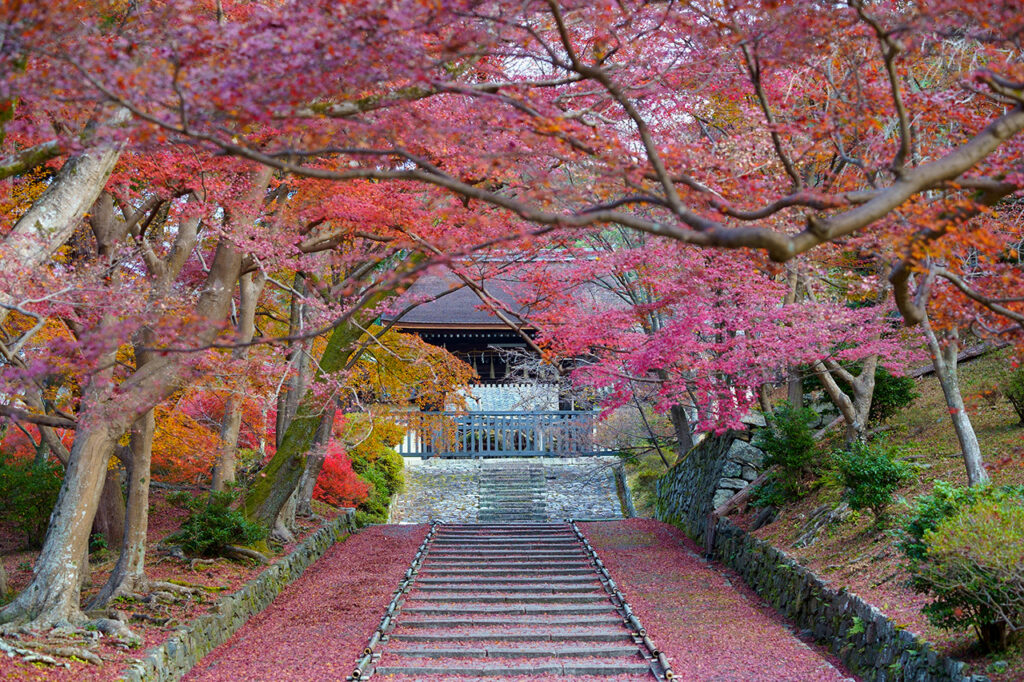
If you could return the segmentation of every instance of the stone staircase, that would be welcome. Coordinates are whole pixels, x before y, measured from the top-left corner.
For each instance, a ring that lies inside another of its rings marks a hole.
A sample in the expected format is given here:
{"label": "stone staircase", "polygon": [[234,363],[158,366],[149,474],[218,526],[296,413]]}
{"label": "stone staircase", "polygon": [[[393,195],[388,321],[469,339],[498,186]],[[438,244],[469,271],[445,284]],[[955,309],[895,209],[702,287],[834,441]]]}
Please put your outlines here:
{"label": "stone staircase", "polygon": [[477,513],[477,520],[482,523],[503,523],[542,522],[547,520],[546,497],[546,483],[543,465],[533,462],[525,462],[500,467],[486,468],[480,472],[479,485],[479,505]]}
{"label": "stone staircase", "polygon": [[421,558],[414,562],[407,594],[399,602],[378,650],[373,652],[374,666],[365,672],[401,680],[497,677],[612,677],[625,680],[650,679],[658,675],[658,660],[642,647],[643,637],[625,626],[633,616],[613,602],[610,580],[603,581],[596,562],[569,524],[531,523],[439,525]]}

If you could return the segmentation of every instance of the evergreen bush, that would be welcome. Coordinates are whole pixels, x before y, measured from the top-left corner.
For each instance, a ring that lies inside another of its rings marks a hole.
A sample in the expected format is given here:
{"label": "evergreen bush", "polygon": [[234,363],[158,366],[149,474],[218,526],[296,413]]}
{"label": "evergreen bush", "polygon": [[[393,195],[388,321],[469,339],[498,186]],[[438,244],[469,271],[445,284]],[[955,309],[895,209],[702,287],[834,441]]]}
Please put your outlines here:
{"label": "evergreen bush", "polygon": [[760,488],[755,496],[758,503],[778,505],[800,497],[800,483],[811,470],[816,451],[811,425],[817,416],[810,408],[795,407],[786,402],[776,408],[774,413],[766,416],[766,427],[759,431],[753,443],[765,453],[765,466],[778,467],[778,472]]}
{"label": "evergreen bush", "polygon": [[258,524],[247,520],[241,511],[230,508],[238,493],[231,491],[212,492],[207,496],[194,496],[184,492],[170,496],[169,501],[188,510],[189,514],[178,531],[167,538],[168,542],[179,544],[185,553],[194,556],[215,556],[223,554],[226,547],[230,545],[247,546],[263,540],[267,535],[267,530]]}
{"label": "evergreen bush", "polygon": [[1024,425],[1024,364],[1018,366],[1006,375],[1000,383],[1000,388],[1003,394],[1011,404],[1018,415],[1020,425]]}
{"label": "evergreen bush", "polygon": [[984,646],[991,651],[1005,648],[1015,634],[1024,629],[1024,509],[1019,498],[1012,497],[990,498],[980,500],[945,519],[933,530],[926,531],[923,538],[926,549],[924,559],[915,565],[914,576],[915,588],[931,595],[932,599],[922,610],[933,624],[948,629],[974,628]]}
{"label": "evergreen bush", "polygon": [[908,480],[911,474],[910,466],[899,458],[900,449],[883,441],[877,441],[871,444],[856,440],[848,450],[837,452],[834,456],[841,482],[846,487],[846,494],[850,507],[855,510],[871,509],[877,525],[883,522],[895,491],[900,485]]}
{"label": "evergreen bush", "polygon": [[10,525],[25,538],[27,547],[37,549],[41,546],[47,530],[50,516],[57,499],[62,482],[63,467],[55,462],[11,461],[4,455],[0,455],[0,520]]}

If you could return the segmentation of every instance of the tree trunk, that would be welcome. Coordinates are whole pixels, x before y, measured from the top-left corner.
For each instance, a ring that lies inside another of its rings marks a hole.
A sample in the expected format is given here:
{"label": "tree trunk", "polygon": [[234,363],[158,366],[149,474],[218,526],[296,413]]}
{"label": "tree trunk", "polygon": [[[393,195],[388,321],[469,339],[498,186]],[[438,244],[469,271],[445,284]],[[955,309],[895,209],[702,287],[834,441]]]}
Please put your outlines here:
{"label": "tree trunk", "polygon": [[287,544],[295,541],[294,531],[295,527],[296,505],[298,489],[296,488],[289,497],[276,518],[272,535],[277,540],[282,543]]}
{"label": "tree trunk", "polygon": [[681,405],[673,405],[670,409],[670,417],[677,439],[677,453],[679,457],[683,456],[694,447],[693,436],[690,424],[687,416],[685,407]]}
{"label": "tree trunk", "polygon": [[[81,403],[85,406],[71,452],[70,461],[31,583],[15,600],[0,612],[0,623],[30,621],[30,626],[37,629],[85,619],[80,608],[81,557],[87,549],[88,538],[99,501],[108,461],[119,438],[136,418],[176,391],[185,375],[185,358],[164,355],[147,363],[121,384],[113,400],[105,395],[103,388],[93,389],[92,384],[106,384],[95,374]],[[206,283],[195,310],[199,318],[214,321],[226,318],[235,283],[240,275],[242,257],[225,239],[217,247]],[[198,345],[207,343],[217,336],[217,326],[212,324],[198,330],[193,341]]]}
{"label": "tree trunk", "polygon": [[30,621],[37,628],[84,621],[80,608],[80,583],[83,572],[82,557],[87,555],[89,533],[102,490],[108,462],[120,433],[97,417],[92,426],[79,430],[72,448],[70,462],[50,522],[42,550],[36,561],[32,581],[15,600],[0,612],[0,623]]}
{"label": "tree trunk", "polygon": [[940,343],[926,316],[922,321],[922,325],[934,366],[961,450],[970,486],[984,485],[989,479],[984,467],[979,443],[963,401],[958,378],[958,334],[955,328],[944,335],[944,345]]}
{"label": "tree trunk", "polygon": [[327,445],[329,444],[335,418],[336,410],[330,405],[322,417],[313,441],[313,445],[307,458],[305,469],[299,483],[295,497],[296,501],[295,508],[295,514],[309,517],[313,515],[311,503],[315,486],[324,462]]}
{"label": "tree trunk", "polygon": [[[307,398],[300,406],[295,417],[284,433],[274,457],[266,465],[245,498],[242,506],[247,518],[269,529],[273,528],[280,511],[294,491],[305,468],[306,454],[312,444],[322,417],[320,409]],[[398,286],[394,288],[375,292],[365,300],[362,310],[356,313],[351,320],[334,328],[317,368],[317,376],[333,373],[344,369],[355,351],[355,345],[374,318],[376,306],[398,294]],[[407,265],[413,266],[422,260],[423,255],[413,254],[407,261]]]}
{"label": "tree trunk", "polygon": [[9,591],[7,575],[3,563],[2,558],[0,558],[0,599],[4,599]]}
{"label": "tree trunk", "polygon": [[[221,440],[217,463],[214,468],[211,489],[216,492],[222,492],[227,485],[235,483],[238,441],[242,415],[242,402],[247,392],[248,382],[244,375],[227,401],[220,434]],[[239,304],[236,342],[242,344],[247,344],[253,339],[255,332],[255,317],[257,302],[265,281],[265,275],[261,273],[246,273],[239,279]],[[239,361],[248,358],[249,349],[248,345],[241,345],[233,349],[232,358]]]}
{"label": "tree trunk", "polygon": [[[288,364],[293,368],[294,373],[288,380],[278,396],[275,435],[277,448],[282,446],[284,435],[298,411],[310,378],[309,350],[312,345],[306,340],[296,342],[287,357]],[[291,301],[289,325],[289,335],[293,336],[302,332],[304,324],[305,308],[302,298],[306,291],[306,280],[304,274],[300,272],[295,275],[293,282],[294,291]]]}
{"label": "tree trunk", "polygon": [[[67,160],[40,196],[15,224],[3,241],[3,257],[0,261],[0,272],[30,271],[43,263],[70,238],[82,218],[94,203],[106,184],[121,154],[121,145],[103,144],[86,150]],[[127,109],[119,108],[105,125],[118,125],[128,121],[131,116]],[[0,290],[0,303],[11,303],[13,299],[6,291]],[[0,323],[6,318],[8,310],[0,306]]]}
{"label": "tree trunk", "polygon": [[108,467],[96,515],[93,524],[92,532],[102,535],[106,541],[109,548],[113,548],[120,543],[125,531],[125,518],[126,510],[124,496],[122,490],[122,473],[120,467]]}
{"label": "tree trunk", "polygon": [[[846,423],[846,444],[862,438],[866,430],[873,396],[875,381],[874,375],[878,360],[877,354],[863,359],[863,369],[860,375],[855,377],[834,361],[819,361],[814,363],[813,367],[831,400],[839,410]],[[842,391],[832,375],[841,376],[851,387],[853,395],[852,399]]]}
{"label": "tree trunk", "polygon": [[145,590],[148,581],[144,570],[147,542],[150,478],[153,439],[155,431],[155,419],[153,410],[149,410],[132,425],[130,443],[131,457],[128,470],[128,498],[125,530],[122,536],[118,561],[103,588],[90,604],[90,608],[98,608],[106,605],[110,600],[119,596],[129,596]]}
{"label": "tree trunk", "polygon": [[804,398],[802,378],[797,368],[791,366],[788,371],[787,384],[787,401],[794,407],[799,408],[803,406],[803,398]]}

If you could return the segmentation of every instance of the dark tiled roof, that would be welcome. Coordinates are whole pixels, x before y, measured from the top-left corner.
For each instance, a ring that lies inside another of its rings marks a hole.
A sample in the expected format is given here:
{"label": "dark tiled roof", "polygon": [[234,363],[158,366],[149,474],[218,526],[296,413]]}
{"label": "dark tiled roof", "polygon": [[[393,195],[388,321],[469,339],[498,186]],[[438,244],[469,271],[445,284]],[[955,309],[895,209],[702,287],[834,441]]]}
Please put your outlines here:
{"label": "dark tiled roof", "polygon": [[[475,292],[468,285],[458,288],[462,281],[446,268],[436,273],[427,273],[419,277],[416,281],[398,300],[393,314],[383,316],[388,322],[417,299],[425,301],[401,317],[396,326],[400,328],[467,328],[507,328],[505,323],[484,306]],[[529,288],[511,274],[499,274],[486,279],[482,284],[485,291],[493,298],[507,305],[509,309],[523,316],[528,316],[529,307],[519,303],[520,299],[529,298]],[[435,300],[427,300],[435,297],[444,294]]]}

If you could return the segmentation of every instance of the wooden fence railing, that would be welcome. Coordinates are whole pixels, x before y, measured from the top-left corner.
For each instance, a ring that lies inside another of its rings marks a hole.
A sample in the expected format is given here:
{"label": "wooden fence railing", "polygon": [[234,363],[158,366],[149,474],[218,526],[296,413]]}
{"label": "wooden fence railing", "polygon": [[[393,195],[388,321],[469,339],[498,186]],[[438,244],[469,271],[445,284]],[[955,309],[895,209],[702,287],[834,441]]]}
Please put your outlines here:
{"label": "wooden fence railing", "polygon": [[598,447],[594,440],[597,413],[575,411],[495,412],[415,412],[396,415],[396,419],[407,428],[405,440],[398,446],[399,453],[406,456],[462,458],[534,456],[574,457],[611,454],[609,450]]}

